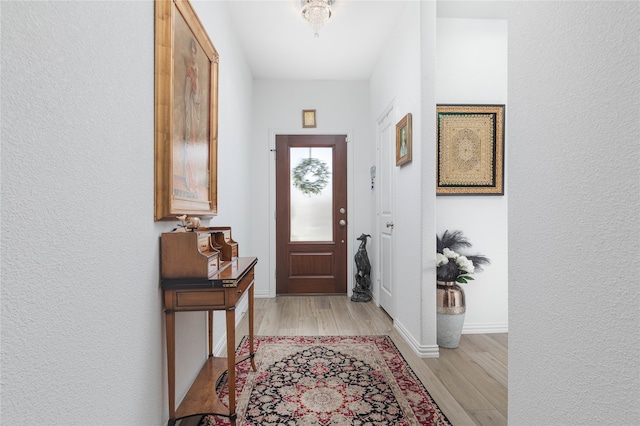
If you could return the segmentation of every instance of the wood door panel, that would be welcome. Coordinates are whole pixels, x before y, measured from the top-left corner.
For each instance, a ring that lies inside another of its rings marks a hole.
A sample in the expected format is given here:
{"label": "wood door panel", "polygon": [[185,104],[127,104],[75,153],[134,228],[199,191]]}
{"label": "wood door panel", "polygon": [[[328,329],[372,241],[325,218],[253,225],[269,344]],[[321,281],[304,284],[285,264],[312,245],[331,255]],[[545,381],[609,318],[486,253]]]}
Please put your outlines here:
{"label": "wood door panel", "polygon": [[327,277],[331,279],[313,278],[307,278],[291,278],[289,281],[287,291],[288,294],[342,294],[343,292],[339,289],[335,289],[332,285],[335,277]]}
{"label": "wood door panel", "polygon": [[290,265],[289,273],[290,277],[317,276],[335,276],[334,267],[335,256],[333,252],[290,252],[290,257],[289,261]]}

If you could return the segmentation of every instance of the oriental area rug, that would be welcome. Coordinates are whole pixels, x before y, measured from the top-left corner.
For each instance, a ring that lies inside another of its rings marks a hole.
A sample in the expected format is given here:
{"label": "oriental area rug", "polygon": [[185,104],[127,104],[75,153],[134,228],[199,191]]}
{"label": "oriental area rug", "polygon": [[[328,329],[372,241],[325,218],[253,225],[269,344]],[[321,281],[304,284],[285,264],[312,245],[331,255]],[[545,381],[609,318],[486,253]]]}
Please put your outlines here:
{"label": "oriental area rug", "polygon": [[[253,372],[248,360],[236,366],[237,425],[327,426],[332,425],[451,425],[400,353],[389,336],[295,336],[281,337],[256,336],[254,340],[257,372]],[[203,418],[199,426],[230,425],[229,418],[210,415]],[[219,386],[218,394],[224,403],[228,403],[228,389],[224,379]],[[250,353],[248,339],[244,337],[237,350],[239,356]]]}

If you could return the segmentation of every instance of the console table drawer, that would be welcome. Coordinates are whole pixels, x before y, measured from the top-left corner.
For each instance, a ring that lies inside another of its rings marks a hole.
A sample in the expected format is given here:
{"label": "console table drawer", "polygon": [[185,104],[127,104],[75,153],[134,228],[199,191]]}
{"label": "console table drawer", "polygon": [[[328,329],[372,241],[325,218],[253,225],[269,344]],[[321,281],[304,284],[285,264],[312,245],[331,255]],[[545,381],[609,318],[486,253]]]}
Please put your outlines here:
{"label": "console table drawer", "polygon": [[165,291],[165,308],[169,310],[182,311],[207,310],[215,310],[226,309],[234,306],[246,291],[254,283],[254,272],[253,267],[247,274],[238,281],[227,284],[229,287],[210,289],[179,289]]}
{"label": "console table drawer", "polygon": [[226,290],[214,291],[175,291],[175,306],[176,310],[185,309],[205,309],[209,308],[214,309],[223,307],[227,304],[226,297]]}

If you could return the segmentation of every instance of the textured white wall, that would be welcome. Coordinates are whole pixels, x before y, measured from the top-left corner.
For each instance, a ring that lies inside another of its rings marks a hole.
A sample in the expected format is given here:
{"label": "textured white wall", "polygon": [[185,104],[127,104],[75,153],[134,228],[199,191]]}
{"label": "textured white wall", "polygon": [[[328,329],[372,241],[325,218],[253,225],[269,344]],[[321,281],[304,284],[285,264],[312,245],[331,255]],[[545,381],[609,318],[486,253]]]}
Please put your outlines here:
{"label": "textured white wall", "polygon": [[[349,232],[348,251],[351,260],[354,252],[354,239],[362,233],[372,234],[372,212],[374,208],[374,198],[370,192],[369,168],[375,161],[375,142],[369,117],[369,94],[367,81],[310,81],[254,80],[253,141],[252,158],[254,205],[262,207],[253,210],[252,227],[255,251],[261,260],[256,269],[256,296],[261,297],[275,296],[275,280],[274,276],[275,262],[275,221],[274,217],[275,205],[275,188],[274,153],[269,150],[275,147],[275,134],[337,134],[350,133],[352,138],[349,150],[349,200],[352,204],[348,205]],[[318,128],[302,129],[302,109],[316,109]],[[350,271],[347,284],[352,287],[353,278]],[[349,261],[349,271],[353,269],[353,261]]]}
{"label": "textured white wall", "polygon": [[[1,424],[132,425],[166,424],[168,416],[164,320],[159,282],[159,235],[175,227],[175,223],[153,223],[154,163],[154,2],[7,2],[2,3],[2,138],[2,387]],[[213,222],[232,226],[242,254],[251,254],[249,224],[250,176],[248,154],[252,78],[233,33],[224,2],[208,2],[195,6],[221,56],[220,123],[220,153],[226,160],[220,164],[219,191],[220,214]],[[205,358],[205,314],[181,313],[177,326],[177,395],[182,396]],[[219,327],[224,321],[216,321],[218,342],[223,337]]]}
{"label": "textured white wall", "polygon": [[[508,164],[505,160],[505,196],[436,196],[436,229],[440,235],[446,230],[461,230],[474,246],[466,251],[470,254],[482,253],[491,259],[491,263],[483,272],[474,275],[475,280],[464,287],[467,300],[467,309],[463,333],[507,332],[508,328],[508,280],[507,213],[509,190]],[[437,19],[436,103],[453,104],[506,104],[506,116],[509,111],[507,96],[507,21],[495,19],[439,19]],[[505,136],[505,155],[509,146],[509,135]]]}
{"label": "textured white wall", "polygon": [[153,2],[2,2],[2,424],[162,424],[166,397],[161,297],[158,287],[158,238],[162,227],[153,223]]}
{"label": "textured white wall", "polygon": [[638,363],[640,356],[638,271],[640,267],[640,229],[638,225],[640,202],[640,125],[639,121],[640,101],[640,3],[635,2],[524,2],[511,5],[509,16],[509,152],[510,175],[509,220],[510,343],[509,352],[509,423],[516,425],[538,425],[542,422],[565,425],[640,424],[640,389]]}

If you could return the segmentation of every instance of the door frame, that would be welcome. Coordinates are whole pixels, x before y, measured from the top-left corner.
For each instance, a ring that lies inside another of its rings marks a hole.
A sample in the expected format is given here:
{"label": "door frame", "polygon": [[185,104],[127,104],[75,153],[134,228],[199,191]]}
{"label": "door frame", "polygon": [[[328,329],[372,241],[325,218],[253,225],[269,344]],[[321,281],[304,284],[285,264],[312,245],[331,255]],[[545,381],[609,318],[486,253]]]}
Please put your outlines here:
{"label": "door frame", "polygon": [[270,152],[269,175],[269,245],[270,249],[268,262],[269,272],[269,297],[276,297],[276,281],[275,277],[276,261],[276,220],[275,216],[276,206],[276,165],[275,161],[276,135],[347,135],[347,211],[347,247],[346,251],[347,259],[347,298],[353,294],[354,268],[353,262],[349,260],[354,252],[354,238],[353,214],[354,198],[353,154],[354,148],[353,129],[329,129],[325,130],[296,128],[294,129],[269,129],[269,148]]}

